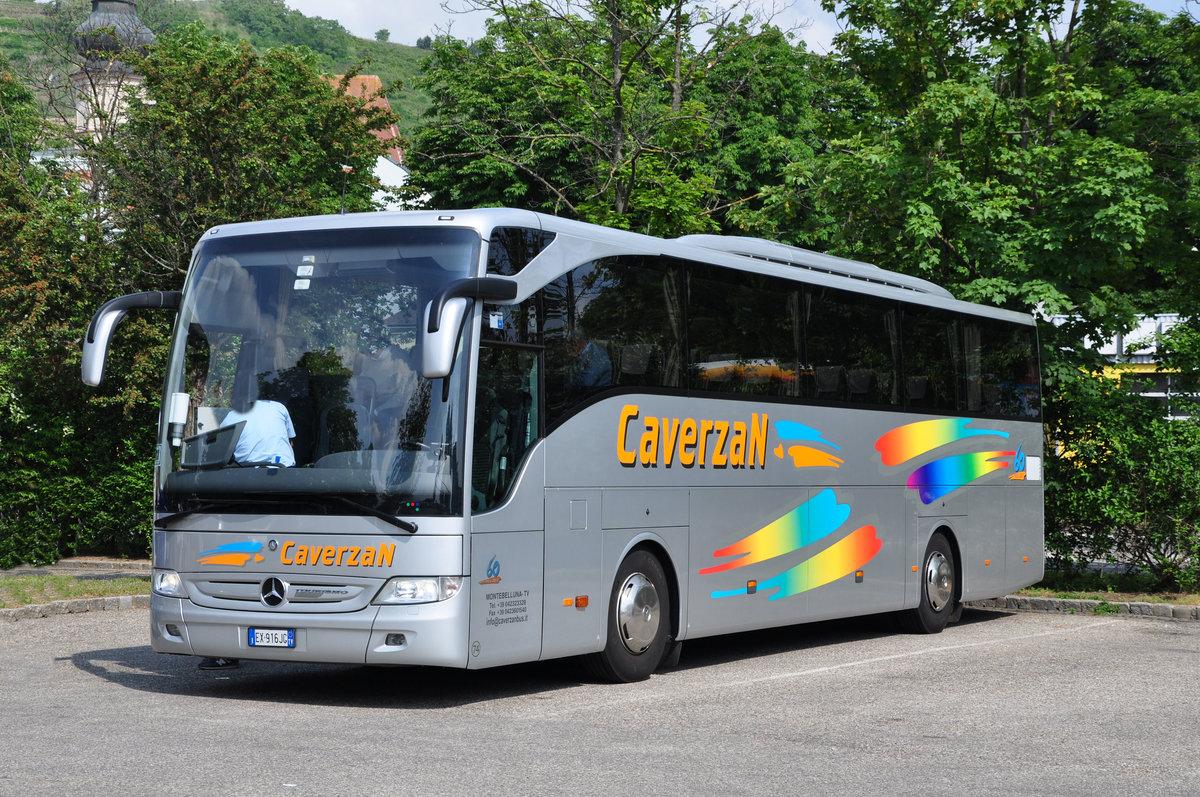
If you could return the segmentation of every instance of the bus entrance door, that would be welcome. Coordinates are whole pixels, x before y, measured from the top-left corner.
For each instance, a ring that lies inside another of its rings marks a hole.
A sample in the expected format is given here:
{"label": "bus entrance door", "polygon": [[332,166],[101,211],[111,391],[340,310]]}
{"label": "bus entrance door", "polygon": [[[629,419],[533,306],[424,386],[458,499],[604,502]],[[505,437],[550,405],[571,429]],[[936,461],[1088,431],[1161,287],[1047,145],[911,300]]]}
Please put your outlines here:
{"label": "bus entrance door", "polygon": [[542,659],[599,650],[604,644],[603,610],[607,589],[602,580],[601,490],[547,489],[545,504],[545,597]]}

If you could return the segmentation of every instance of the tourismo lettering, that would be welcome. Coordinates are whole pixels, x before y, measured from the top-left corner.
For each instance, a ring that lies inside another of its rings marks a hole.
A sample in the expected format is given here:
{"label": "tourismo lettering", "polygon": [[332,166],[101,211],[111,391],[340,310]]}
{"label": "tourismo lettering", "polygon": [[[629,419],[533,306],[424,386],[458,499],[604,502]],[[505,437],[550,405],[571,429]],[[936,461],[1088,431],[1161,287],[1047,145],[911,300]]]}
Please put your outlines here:
{"label": "tourismo lettering", "polygon": [[377,546],[320,546],[298,545],[291,540],[283,544],[280,550],[280,560],[282,565],[314,565],[360,567],[379,566],[391,566],[394,558],[395,543],[384,543]]}
{"label": "tourismo lettering", "polygon": [[[764,467],[769,416],[752,413],[750,422],[664,417],[646,417],[639,423],[640,405],[626,405],[621,409],[617,438],[617,458],[623,466],[630,467],[640,463],[643,467],[670,467],[676,462],[684,468],[701,467],[725,468]],[[631,431],[638,442],[634,450],[626,446]]]}

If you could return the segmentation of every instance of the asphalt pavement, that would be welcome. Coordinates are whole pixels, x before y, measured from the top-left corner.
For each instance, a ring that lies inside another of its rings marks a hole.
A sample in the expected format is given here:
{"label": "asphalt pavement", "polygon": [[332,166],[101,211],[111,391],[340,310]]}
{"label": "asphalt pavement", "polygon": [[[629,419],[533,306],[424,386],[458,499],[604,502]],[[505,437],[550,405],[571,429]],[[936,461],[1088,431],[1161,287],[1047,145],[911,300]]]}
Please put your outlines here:
{"label": "asphalt pavement", "polygon": [[241,795],[483,794],[682,795],[1063,795],[1200,795],[1200,762],[1194,750],[1200,699],[1200,623],[1160,619],[967,610],[961,623],[933,636],[897,634],[870,620],[814,624],[686,642],[680,667],[633,685],[604,685],[586,681],[577,662],[564,660],[476,671],[244,662],[237,671],[199,672],[194,658],[155,654],[148,648],[148,611],[135,609],[54,616],[0,625],[0,794]]}

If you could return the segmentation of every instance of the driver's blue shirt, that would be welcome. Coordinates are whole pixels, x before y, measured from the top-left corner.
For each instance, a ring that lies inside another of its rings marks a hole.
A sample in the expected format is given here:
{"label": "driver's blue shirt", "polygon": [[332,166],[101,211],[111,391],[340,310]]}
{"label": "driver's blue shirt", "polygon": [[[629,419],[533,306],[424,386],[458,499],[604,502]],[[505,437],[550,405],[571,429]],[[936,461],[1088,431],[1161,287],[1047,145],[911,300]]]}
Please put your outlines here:
{"label": "driver's blue shirt", "polygon": [[592,342],[588,341],[576,361],[568,377],[572,387],[577,390],[591,390],[608,386],[612,383],[612,364],[606,351],[601,347]]}
{"label": "driver's blue shirt", "polygon": [[234,450],[234,460],[239,463],[250,464],[275,464],[285,467],[295,466],[295,459],[290,440],[295,437],[295,430],[287,408],[280,402],[259,399],[246,412],[230,411],[222,421],[222,427],[231,426],[241,421],[247,421]]}

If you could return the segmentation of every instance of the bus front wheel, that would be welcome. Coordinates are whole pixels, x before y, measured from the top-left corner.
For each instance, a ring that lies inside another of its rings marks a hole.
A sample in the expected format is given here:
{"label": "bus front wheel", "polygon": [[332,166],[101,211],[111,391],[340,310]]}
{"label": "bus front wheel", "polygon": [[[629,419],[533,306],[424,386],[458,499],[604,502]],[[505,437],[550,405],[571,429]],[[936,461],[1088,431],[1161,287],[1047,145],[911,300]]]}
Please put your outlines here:
{"label": "bus front wheel", "polygon": [[646,679],[660,666],[670,642],[671,615],[670,594],[664,570],[658,559],[647,551],[638,549],[627,556],[618,569],[610,598],[607,621],[607,638],[604,650],[587,658],[588,668],[598,677],[609,682],[632,682]]}
{"label": "bus front wheel", "polygon": [[955,611],[957,603],[957,577],[952,549],[946,537],[938,531],[932,535],[927,547],[920,572],[921,582],[919,602],[917,608],[904,611],[899,614],[900,627],[907,632],[929,634],[942,632]]}

